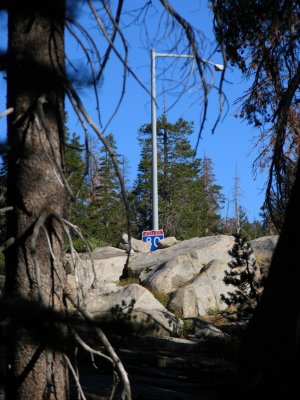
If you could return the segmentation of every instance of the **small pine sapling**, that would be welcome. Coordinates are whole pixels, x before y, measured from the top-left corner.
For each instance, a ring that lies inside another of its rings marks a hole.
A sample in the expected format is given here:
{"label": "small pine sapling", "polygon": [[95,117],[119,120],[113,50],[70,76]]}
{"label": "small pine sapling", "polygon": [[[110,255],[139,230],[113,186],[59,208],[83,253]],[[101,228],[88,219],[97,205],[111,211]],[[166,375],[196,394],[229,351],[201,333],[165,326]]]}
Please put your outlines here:
{"label": "small pine sapling", "polygon": [[225,284],[234,286],[237,288],[233,292],[229,292],[225,295],[221,293],[221,298],[231,309],[231,311],[226,311],[224,314],[227,319],[233,322],[248,322],[250,319],[259,301],[261,290],[263,286],[263,278],[262,271],[252,254],[253,252],[250,245],[240,233],[234,235],[235,239],[233,247],[228,252],[232,259],[228,264],[230,270],[225,272],[225,276],[223,280]]}

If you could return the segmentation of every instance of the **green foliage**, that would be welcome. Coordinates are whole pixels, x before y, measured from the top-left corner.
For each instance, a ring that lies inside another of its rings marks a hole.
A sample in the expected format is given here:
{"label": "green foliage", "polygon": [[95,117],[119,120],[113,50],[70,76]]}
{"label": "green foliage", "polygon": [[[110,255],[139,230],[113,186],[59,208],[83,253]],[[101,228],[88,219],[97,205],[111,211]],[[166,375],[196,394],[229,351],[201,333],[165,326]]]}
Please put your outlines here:
{"label": "green foliage", "polygon": [[79,136],[74,133],[71,136],[67,130],[65,149],[65,157],[64,172],[69,185],[73,194],[74,198],[69,197],[68,200],[66,215],[67,219],[74,224],[81,227],[86,217],[86,209],[88,200],[89,192],[86,176],[86,164],[82,154],[82,145],[81,147]]}
{"label": "green foliage", "polygon": [[273,225],[279,233],[284,221],[286,208],[291,194],[296,172],[299,155],[299,20],[300,7],[299,1],[293,0],[280,1],[266,0],[249,1],[231,0],[212,0],[212,9],[214,13],[214,27],[217,39],[231,63],[239,67],[249,86],[240,100],[240,117],[259,130],[258,140],[260,149],[260,153],[255,162],[255,167],[262,169],[269,169],[266,187],[266,195],[265,206]]}
{"label": "green foliage", "polygon": [[[266,233],[263,223],[259,220],[255,219],[251,222],[249,221],[247,213],[244,208],[240,206],[239,209],[239,215],[240,229],[243,235],[248,240],[252,240],[264,236]],[[236,233],[236,229],[237,223],[236,218],[227,218],[221,222],[221,231],[227,234],[232,235]]]}
{"label": "green foliage", "polygon": [[[90,248],[107,245],[115,245],[120,237],[120,234],[126,230],[126,222],[124,208],[121,196],[120,186],[115,171],[111,157],[104,145],[98,151],[95,146],[90,157],[93,161],[90,166],[90,173],[87,177],[87,163],[83,156],[79,138],[75,133],[71,137],[67,133],[66,144],[65,167],[65,173],[72,191],[77,199],[69,199],[67,211],[67,218],[74,224],[80,228]],[[75,249],[80,252],[86,251],[86,243],[78,237],[73,237]],[[115,154],[117,153],[114,137],[111,133],[106,138]],[[122,168],[122,163],[117,156],[117,161]]]}
{"label": "green foliage", "polygon": [[167,308],[170,301],[170,294],[161,293],[157,291],[153,290],[151,290],[148,288],[147,288],[153,295],[163,306]]}
{"label": "green foliage", "polygon": [[194,333],[194,322],[190,319],[183,319],[181,326],[179,328],[178,332],[178,336],[181,338],[187,338]]}
{"label": "green foliage", "polygon": [[261,289],[263,284],[263,278],[262,273],[255,260],[252,256],[252,250],[249,244],[240,234],[235,234],[235,241],[232,249],[228,252],[232,259],[228,264],[230,268],[230,271],[225,271],[225,276],[223,280],[226,284],[230,284],[236,287],[236,291],[227,293],[227,295],[222,294],[221,298],[233,311],[229,310],[223,314],[230,320],[240,322],[247,322],[251,317],[255,308],[259,302]]}
{"label": "green foliage", "polygon": [[117,282],[117,285],[120,286],[126,286],[130,284],[140,284],[140,279],[136,277],[130,277],[126,279],[123,279]]}
{"label": "green foliage", "polygon": [[[87,249],[92,250],[96,248],[97,247],[102,247],[107,245],[107,243],[103,241],[103,240],[99,238],[89,237],[85,240],[83,240],[77,237],[73,239],[73,246],[75,250],[79,253],[87,252],[89,250]],[[67,244],[67,248],[68,252],[70,250]]]}
{"label": "green foliage", "polygon": [[[120,186],[112,159],[106,147],[102,146],[99,150],[99,153],[95,163],[95,169],[93,179],[93,187],[91,193],[91,198],[87,210],[88,219],[85,224],[85,229],[88,233],[88,236],[97,237],[107,244],[111,244],[115,245],[119,239],[121,233],[127,230],[127,224]],[[116,156],[115,159],[121,171],[124,166],[120,156],[117,155],[116,143],[112,134],[109,134],[106,139]]]}
{"label": "green foliage", "polygon": [[256,239],[257,238],[263,236],[263,229],[261,221],[255,220],[252,222],[249,221],[246,211],[243,207],[239,207],[240,228],[244,236],[248,240]]}
{"label": "green foliage", "polygon": [[[160,227],[164,229],[166,236],[174,236],[182,240],[197,236],[204,236],[216,232],[220,218],[218,213],[222,200],[221,187],[214,184],[214,179],[211,160],[206,158],[202,160],[196,158],[188,138],[193,133],[193,124],[180,118],[175,124],[169,123],[165,114],[157,121],[158,167],[158,186]],[[146,124],[141,127],[139,134],[139,141],[142,149],[137,178],[134,186],[133,199],[136,215],[136,221],[137,231],[151,228],[152,212],[152,155],[151,124]]]}

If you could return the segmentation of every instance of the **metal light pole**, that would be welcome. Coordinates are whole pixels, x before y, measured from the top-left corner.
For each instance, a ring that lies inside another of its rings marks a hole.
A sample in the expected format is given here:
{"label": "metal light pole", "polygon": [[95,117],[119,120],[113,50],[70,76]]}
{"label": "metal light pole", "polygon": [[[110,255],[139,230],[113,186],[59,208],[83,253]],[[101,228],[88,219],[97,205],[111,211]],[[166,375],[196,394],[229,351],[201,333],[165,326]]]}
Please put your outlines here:
{"label": "metal light pole", "polygon": [[151,94],[152,98],[151,103],[151,112],[152,134],[152,226],[153,230],[159,230],[158,223],[158,190],[157,167],[157,127],[156,104],[156,78],[155,71],[156,67],[155,63],[156,59],[156,53],[152,48],[151,53]]}
{"label": "metal light pole", "polygon": [[[152,136],[152,222],[153,230],[159,230],[158,217],[158,190],[157,167],[157,127],[156,104],[156,57],[184,58],[189,58],[193,59],[195,57],[193,55],[181,54],[157,53],[153,48],[151,51],[151,112]],[[216,64],[205,59],[201,59],[202,62],[213,66],[216,71],[223,71],[225,67],[221,64]]]}

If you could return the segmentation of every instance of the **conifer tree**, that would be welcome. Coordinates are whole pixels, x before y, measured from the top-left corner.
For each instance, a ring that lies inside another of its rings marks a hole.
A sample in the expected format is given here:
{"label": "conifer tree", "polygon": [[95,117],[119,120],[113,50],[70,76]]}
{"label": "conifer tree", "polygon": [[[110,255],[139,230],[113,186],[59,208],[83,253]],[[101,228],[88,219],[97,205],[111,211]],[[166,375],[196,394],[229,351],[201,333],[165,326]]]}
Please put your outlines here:
{"label": "conifer tree", "polygon": [[[66,216],[69,221],[79,227],[88,241],[90,239],[88,230],[90,218],[88,212],[89,188],[87,177],[87,164],[83,154],[83,148],[80,142],[80,137],[74,133],[71,136],[67,129],[66,135],[65,156],[65,174],[73,196],[69,196],[66,211]],[[79,238],[74,236],[73,238],[75,249],[78,251],[86,251],[86,246]]]}
{"label": "conifer tree", "polygon": [[[105,244],[116,244],[122,232],[126,231],[126,221],[119,182],[115,172],[114,166],[110,155],[105,146],[101,146],[97,160],[97,175],[95,179],[95,185],[93,197],[90,201],[88,208],[89,224],[88,232],[90,236],[94,238],[99,242]],[[113,134],[108,134],[106,139],[115,153],[117,154],[117,146]],[[123,170],[123,158],[119,155],[117,155],[118,162],[121,169]]]}
{"label": "conifer tree", "polygon": [[88,197],[88,187],[86,179],[86,163],[83,157],[82,152],[83,149],[81,145],[79,136],[74,133],[71,136],[67,131],[65,157],[65,174],[72,192],[74,199],[69,198],[69,203],[67,209],[67,216],[72,222],[79,226],[81,225],[81,219],[83,218],[86,211],[86,204]]}
{"label": "conifer tree", "polygon": [[230,271],[225,271],[225,275],[224,279],[225,284],[231,284],[237,288],[232,292],[227,293],[227,295],[222,294],[221,298],[229,307],[233,306],[233,310],[225,312],[224,315],[230,320],[241,322],[248,322],[259,302],[260,296],[260,290],[262,287],[263,281],[262,272],[252,254],[253,252],[250,245],[240,233],[234,234],[235,241],[232,249],[228,251],[229,255],[232,256],[232,260],[228,264]]}
{"label": "conifer tree", "polygon": [[[201,165],[202,161],[194,156],[194,152],[188,138],[193,132],[193,123],[185,121],[181,118],[173,124],[168,121],[165,114],[157,120],[158,168],[159,221],[167,236],[175,236],[182,240],[195,236],[203,236],[212,232],[211,228],[219,218],[217,214],[219,202],[221,198],[219,186],[213,184],[213,177],[211,165],[209,171],[210,176],[205,187],[205,180],[202,174]],[[152,181],[151,152],[151,124],[146,124],[141,127],[139,134],[139,140],[142,148],[137,180],[134,186],[135,206],[137,217],[137,226],[140,231],[151,228],[152,207],[151,196]]]}
{"label": "conifer tree", "polygon": [[215,176],[213,170],[213,163],[211,159],[205,156],[201,161],[200,166],[200,179],[203,185],[204,197],[203,205],[202,220],[203,229],[206,235],[212,234],[218,232],[220,229],[220,225],[221,221],[219,213],[220,209],[224,202],[224,197],[221,192],[222,186],[215,184]]}

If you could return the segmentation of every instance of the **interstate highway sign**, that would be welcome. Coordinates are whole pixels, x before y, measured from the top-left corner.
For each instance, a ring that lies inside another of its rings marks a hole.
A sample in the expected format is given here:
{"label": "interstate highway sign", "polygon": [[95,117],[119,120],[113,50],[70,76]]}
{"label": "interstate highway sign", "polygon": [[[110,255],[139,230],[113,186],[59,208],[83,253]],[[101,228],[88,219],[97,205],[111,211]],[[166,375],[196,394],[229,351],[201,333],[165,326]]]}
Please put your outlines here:
{"label": "interstate highway sign", "polygon": [[157,250],[158,246],[157,244],[160,240],[164,239],[164,232],[161,228],[161,230],[157,230],[145,231],[142,232],[142,240],[145,242],[151,242],[151,246],[150,250],[152,251]]}

